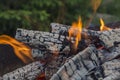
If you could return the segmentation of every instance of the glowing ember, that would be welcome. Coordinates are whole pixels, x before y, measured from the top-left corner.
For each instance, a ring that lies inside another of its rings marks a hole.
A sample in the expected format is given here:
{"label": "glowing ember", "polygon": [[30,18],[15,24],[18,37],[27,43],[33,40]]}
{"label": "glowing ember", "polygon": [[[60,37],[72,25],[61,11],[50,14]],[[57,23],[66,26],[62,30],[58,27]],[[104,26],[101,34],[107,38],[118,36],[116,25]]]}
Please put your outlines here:
{"label": "glowing ember", "polygon": [[105,26],[104,22],[102,18],[100,18],[100,24],[101,22],[100,31],[111,30],[111,28],[110,28],[106,26]]}
{"label": "glowing ember", "polygon": [[72,25],[72,27],[68,30],[69,34],[69,39],[70,41],[71,37],[75,37],[75,44],[74,42],[75,46],[75,50],[77,48],[78,44],[78,43],[81,39],[81,38],[82,24],[81,17],[79,17],[78,20],[78,22],[74,22]]}
{"label": "glowing ember", "polygon": [[5,35],[1,35],[0,38],[0,44],[8,44],[12,46],[17,57],[21,59],[24,63],[27,63],[28,62],[28,58],[32,60],[33,60],[31,53],[31,52],[30,48],[26,46],[22,43],[16,40],[9,36]]}
{"label": "glowing ember", "polygon": [[36,80],[46,80],[45,77],[45,73],[42,73],[42,74],[38,76]]}

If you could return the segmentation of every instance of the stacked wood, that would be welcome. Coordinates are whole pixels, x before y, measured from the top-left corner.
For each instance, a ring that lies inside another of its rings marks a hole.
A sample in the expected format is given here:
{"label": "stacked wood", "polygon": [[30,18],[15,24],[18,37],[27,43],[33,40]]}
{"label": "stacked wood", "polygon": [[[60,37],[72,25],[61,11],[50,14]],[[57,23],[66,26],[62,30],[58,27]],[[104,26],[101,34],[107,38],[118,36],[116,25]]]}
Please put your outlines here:
{"label": "stacked wood", "polygon": [[[56,69],[51,71],[53,71],[53,73],[50,74],[49,79],[51,75],[53,77],[49,80],[77,80],[75,79],[82,80],[97,80],[101,79],[106,80],[112,80],[119,79],[119,72],[117,71],[120,67],[119,62],[120,50],[119,52],[120,46],[119,47],[120,39],[120,29],[115,29],[107,31],[96,31],[83,29],[82,33],[79,33],[83,36],[87,34],[88,38],[89,37],[93,39],[90,41],[94,40],[94,37],[98,38],[100,41],[101,44],[101,41],[105,48],[104,50],[99,50],[94,46],[93,45],[88,47],[84,50],[76,55],[62,66],[60,69],[53,66],[51,67],[54,68]],[[71,49],[70,46],[68,39],[67,41],[68,35],[68,28],[69,30],[70,26],[60,24],[52,23],[51,26],[51,31],[52,33],[47,32],[28,30],[18,28],[16,34],[16,39],[25,43],[29,45],[32,49],[32,54],[34,57],[41,56],[39,57],[44,57],[47,52],[48,51],[52,53],[61,52],[61,49],[69,53],[70,49]],[[50,67],[46,68],[46,76],[48,76],[49,72],[48,70],[51,70],[48,68]],[[56,74],[53,75],[54,72],[56,72],[56,70],[58,70]],[[57,62],[53,61],[53,64]],[[111,74],[114,73],[116,74]],[[60,65],[59,63],[58,65]]]}
{"label": "stacked wood", "polygon": [[[115,56],[110,59],[107,58],[112,56],[111,55],[115,54],[114,53],[120,56],[120,50],[118,53],[117,49],[118,51],[120,48],[120,47],[115,50],[117,51],[112,50],[114,51],[110,53],[109,52],[110,56],[106,57],[106,55],[102,55],[102,54],[106,54],[107,53],[102,53],[94,47],[92,46],[91,46],[87,48],[81,52],[76,55],[62,66],[58,71],[57,73],[52,76],[51,80],[77,80],[75,79],[80,80],[118,80],[120,79],[120,75],[119,71],[120,67],[120,61],[119,59],[120,57],[116,58],[118,57],[115,58]],[[104,58],[105,59],[101,60],[101,56],[100,55],[104,56]]]}
{"label": "stacked wood", "polygon": [[[3,75],[2,80],[32,80],[36,79],[36,77],[42,73],[43,69],[43,67],[41,63],[37,61],[32,63],[31,63],[21,68],[19,68],[9,73]],[[1,79],[0,78],[0,80],[1,80]]]}

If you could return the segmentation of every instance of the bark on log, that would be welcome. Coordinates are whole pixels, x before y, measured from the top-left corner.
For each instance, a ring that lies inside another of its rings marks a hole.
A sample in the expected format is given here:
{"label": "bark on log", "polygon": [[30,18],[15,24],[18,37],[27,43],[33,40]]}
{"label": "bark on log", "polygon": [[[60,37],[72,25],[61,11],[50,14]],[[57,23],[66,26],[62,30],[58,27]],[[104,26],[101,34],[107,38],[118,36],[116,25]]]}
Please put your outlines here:
{"label": "bark on log", "polygon": [[102,68],[100,66],[101,63],[99,58],[97,54],[98,54],[98,52],[96,48],[92,46],[89,47],[85,49],[85,50],[79,53],[74,57],[71,59],[60,68],[56,74],[54,74],[50,80],[98,80],[96,79],[101,78],[103,77]]}
{"label": "bark on log", "polygon": [[42,64],[39,63],[41,62],[34,62],[32,63],[27,65],[21,68],[19,68],[15,70],[14,71],[3,75],[2,79],[5,80],[33,80],[39,75],[40,75],[43,70],[43,68]]}

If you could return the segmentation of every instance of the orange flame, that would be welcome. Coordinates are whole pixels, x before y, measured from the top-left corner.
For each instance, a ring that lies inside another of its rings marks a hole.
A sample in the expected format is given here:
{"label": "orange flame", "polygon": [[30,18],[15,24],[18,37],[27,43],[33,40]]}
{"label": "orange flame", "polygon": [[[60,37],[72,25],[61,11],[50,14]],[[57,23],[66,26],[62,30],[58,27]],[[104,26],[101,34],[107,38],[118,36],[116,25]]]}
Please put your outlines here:
{"label": "orange flame", "polygon": [[8,44],[12,46],[17,57],[21,59],[24,63],[27,63],[28,61],[27,57],[28,58],[32,60],[33,60],[31,53],[31,52],[30,48],[26,46],[22,43],[16,40],[9,36],[5,35],[1,35],[0,38],[0,44]]}
{"label": "orange flame", "polygon": [[112,28],[110,28],[106,26],[105,26],[104,22],[102,18],[100,18],[100,24],[101,22],[100,31],[112,30],[110,29]]}
{"label": "orange flame", "polygon": [[81,17],[79,17],[78,20],[78,22],[74,22],[73,21],[72,26],[68,31],[69,35],[69,39],[70,41],[71,37],[75,37],[75,44],[74,42],[75,46],[75,48],[77,48],[78,44],[78,43],[81,39],[81,38],[82,24]]}

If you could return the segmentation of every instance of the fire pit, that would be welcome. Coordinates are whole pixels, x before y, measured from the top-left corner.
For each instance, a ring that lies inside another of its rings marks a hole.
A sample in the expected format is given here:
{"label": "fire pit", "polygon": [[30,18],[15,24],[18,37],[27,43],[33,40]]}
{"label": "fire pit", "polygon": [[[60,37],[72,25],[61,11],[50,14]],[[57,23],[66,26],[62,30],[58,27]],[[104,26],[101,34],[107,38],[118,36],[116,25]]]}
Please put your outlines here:
{"label": "fire pit", "polygon": [[[120,63],[119,59],[120,57],[120,30],[119,28],[115,28],[115,29],[105,26],[103,21],[101,18],[100,21],[101,25],[99,31],[94,29],[88,28],[89,29],[82,28],[82,22],[80,17],[78,21],[78,22],[73,23],[72,27],[70,26],[60,24],[56,23],[51,23],[50,29],[51,28],[50,32],[45,32],[39,31],[29,30],[18,28],[16,32],[16,36],[14,37],[18,40],[13,39],[8,36],[3,35],[0,37],[1,39],[1,44],[9,44],[14,48],[14,52],[17,53],[19,54],[15,54],[24,62],[28,64],[27,65],[10,72],[3,75],[2,75],[1,79],[6,80],[119,80],[120,78],[120,71],[119,73]],[[7,39],[11,43],[6,42]],[[16,45],[17,49],[13,47]],[[24,43],[25,45],[20,45]],[[24,46],[26,45],[29,46],[29,47]],[[18,43],[13,43],[16,42]],[[22,48],[25,47],[24,49]]]}

